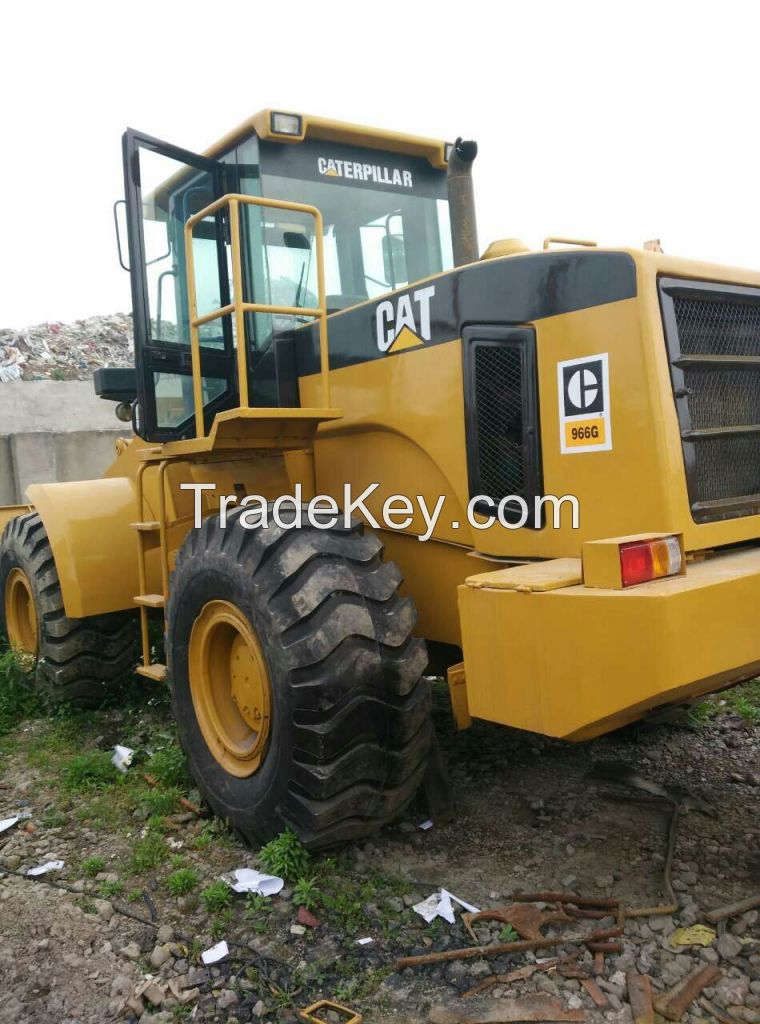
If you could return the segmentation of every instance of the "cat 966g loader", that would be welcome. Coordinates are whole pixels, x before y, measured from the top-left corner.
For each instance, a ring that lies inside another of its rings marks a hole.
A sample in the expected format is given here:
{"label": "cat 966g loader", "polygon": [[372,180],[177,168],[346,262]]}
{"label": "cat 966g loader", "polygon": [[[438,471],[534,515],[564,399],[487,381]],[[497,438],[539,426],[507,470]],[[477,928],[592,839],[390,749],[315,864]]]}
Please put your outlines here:
{"label": "cat 966g loader", "polygon": [[[135,663],[136,626],[142,634],[140,673],[159,684],[168,675],[179,734],[198,784],[215,811],[251,838],[266,839],[288,825],[312,848],[330,845],[374,830],[406,807],[425,774],[432,747],[428,648],[444,658],[458,727],[476,718],[575,741],[611,730],[661,705],[683,702],[754,676],[760,665],[760,275],[641,250],[602,249],[584,242],[530,251],[514,239],[477,250],[471,178],[475,144],[441,142],[286,112],[267,111],[246,121],[200,156],[132,130],[123,136],[128,243],[119,253],[133,284],[135,367],[97,371],[95,387],[135,427],[102,479],[30,486],[27,506],[0,510],[0,625],[14,646],[37,656],[37,681],[47,694],[87,705]],[[155,663],[148,627],[155,616],[165,619],[166,666]],[[297,496],[290,513],[311,512],[293,529],[273,517],[281,496]]]}

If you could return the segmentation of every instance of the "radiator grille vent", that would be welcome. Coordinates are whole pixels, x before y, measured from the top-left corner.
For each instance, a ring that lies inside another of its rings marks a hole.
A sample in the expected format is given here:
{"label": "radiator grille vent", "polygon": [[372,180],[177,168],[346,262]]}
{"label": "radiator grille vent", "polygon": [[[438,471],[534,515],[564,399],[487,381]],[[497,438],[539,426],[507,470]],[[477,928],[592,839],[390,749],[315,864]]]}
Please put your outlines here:
{"label": "radiator grille vent", "polygon": [[681,432],[689,495],[694,519],[700,522],[760,513],[760,289],[754,289],[668,279],[661,281],[661,297],[675,399]]}

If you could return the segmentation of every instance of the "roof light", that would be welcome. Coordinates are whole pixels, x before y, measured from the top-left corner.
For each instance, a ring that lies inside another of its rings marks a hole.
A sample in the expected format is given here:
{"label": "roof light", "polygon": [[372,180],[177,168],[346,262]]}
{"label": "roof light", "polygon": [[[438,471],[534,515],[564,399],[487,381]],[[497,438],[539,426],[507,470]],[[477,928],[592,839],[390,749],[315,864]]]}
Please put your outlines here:
{"label": "roof light", "polygon": [[676,535],[657,539],[636,541],[624,543],[619,546],[622,583],[624,588],[652,580],[680,574],[682,567],[682,554],[679,539]]}
{"label": "roof light", "polygon": [[302,119],[300,115],[282,112],[271,112],[271,129],[273,133],[284,135],[297,136],[302,136]]}

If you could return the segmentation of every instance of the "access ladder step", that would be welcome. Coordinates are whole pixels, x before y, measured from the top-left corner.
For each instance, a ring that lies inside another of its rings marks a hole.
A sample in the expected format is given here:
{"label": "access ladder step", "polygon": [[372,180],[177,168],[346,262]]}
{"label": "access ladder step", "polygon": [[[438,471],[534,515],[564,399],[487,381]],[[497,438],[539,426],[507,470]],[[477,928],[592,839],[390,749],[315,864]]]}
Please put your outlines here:
{"label": "access ladder step", "polygon": [[130,527],[140,532],[152,532],[160,530],[160,523],[157,521],[142,521],[130,523]]}
{"label": "access ladder step", "polygon": [[150,608],[163,608],[165,604],[164,596],[160,594],[145,594],[143,595],[138,595],[133,598],[135,604]]}
{"label": "access ladder step", "polygon": [[159,663],[154,663],[150,665],[142,665],[137,667],[136,671],[139,675],[158,682],[165,681],[167,674],[167,667]]}

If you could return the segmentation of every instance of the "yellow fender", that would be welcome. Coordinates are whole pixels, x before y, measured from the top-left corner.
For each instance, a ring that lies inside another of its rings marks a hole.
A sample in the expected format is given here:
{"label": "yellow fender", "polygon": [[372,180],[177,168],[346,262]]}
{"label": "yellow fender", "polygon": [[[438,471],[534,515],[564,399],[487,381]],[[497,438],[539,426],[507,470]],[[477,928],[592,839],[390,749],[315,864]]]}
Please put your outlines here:
{"label": "yellow fender", "polygon": [[134,608],[134,596],[139,593],[135,531],[129,525],[137,519],[137,494],[135,482],[126,477],[113,477],[97,480],[29,485],[27,494],[41,518],[48,535],[60,581],[66,615],[76,618]]}

